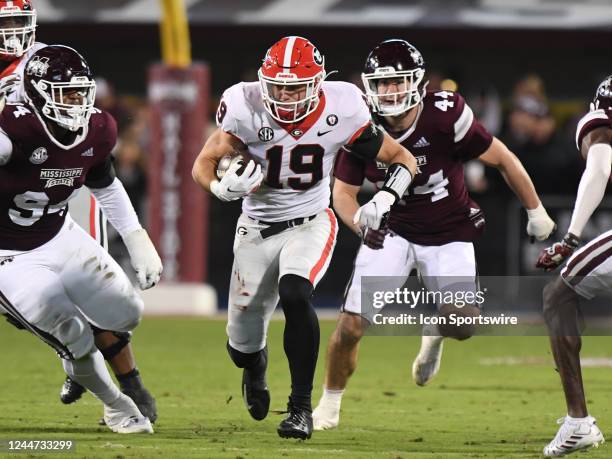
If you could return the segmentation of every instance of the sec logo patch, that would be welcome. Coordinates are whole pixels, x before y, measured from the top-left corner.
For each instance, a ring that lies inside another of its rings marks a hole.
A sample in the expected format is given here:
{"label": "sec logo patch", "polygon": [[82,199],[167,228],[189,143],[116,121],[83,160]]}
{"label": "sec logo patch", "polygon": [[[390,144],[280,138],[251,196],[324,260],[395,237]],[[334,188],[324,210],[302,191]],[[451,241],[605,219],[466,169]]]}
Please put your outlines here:
{"label": "sec logo patch", "polygon": [[36,164],[36,165],[44,163],[48,158],[48,154],[46,149],[43,147],[38,147],[32,154],[29,159],[29,160],[32,164]]}

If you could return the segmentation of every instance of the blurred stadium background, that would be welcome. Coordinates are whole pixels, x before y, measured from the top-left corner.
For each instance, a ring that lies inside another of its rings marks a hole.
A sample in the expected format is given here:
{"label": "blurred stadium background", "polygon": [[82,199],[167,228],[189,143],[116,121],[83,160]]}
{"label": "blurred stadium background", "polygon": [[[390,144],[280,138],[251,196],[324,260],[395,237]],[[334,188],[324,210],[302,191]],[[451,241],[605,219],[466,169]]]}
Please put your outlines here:
{"label": "blurred stadium background", "polygon": [[[612,37],[612,4],[603,0],[449,0],[308,0],[114,0],[78,2],[67,0],[37,0],[39,42],[68,44],[82,51],[99,78],[98,104],[117,116],[122,136],[116,151],[116,167],[139,214],[146,220],[163,255],[166,281],[207,282],[218,295],[218,307],[225,308],[232,257],[232,238],[240,204],[225,204],[209,198],[192,184],[189,172],[192,160],[213,125],[216,106],[223,89],[239,81],[256,79],[256,71],[267,48],[282,35],[298,34],[310,38],[325,55],[328,71],[337,70],[332,79],[350,80],[360,85],[359,74],[367,52],[381,40],[395,37],[409,40],[424,53],[431,87],[460,90],[489,130],[506,142],[522,161],[562,230],[567,227],[581,169],[573,138],[576,121],[587,108],[597,83],[611,72],[608,47]],[[476,163],[467,165],[469,188],[487,215],[487,233],[476,245],[481,275],[532,274],[531,263],[541,246],[526,243],[522,211],[496,171],[488,171]],[[318,289],[316,301],[321,308],[338,306],[358,242],[346,229],[340,233],[332,267]],[[587,238],[612,226],[612,203],[605,203],[586,233]],[[114,256],[127,261],[123,247],[116,237],[111,245]],[[166,59],[184,71],[157,65],[163,52]],[[205,304],[216,302],[209,289],[204,292]],[[193,65],[189,63],[189,33]],[[175,291],[160,303],[172,300]],[[167,38],[160,42],[160,30]],[[188,32],[182,16],[188,19]]]}

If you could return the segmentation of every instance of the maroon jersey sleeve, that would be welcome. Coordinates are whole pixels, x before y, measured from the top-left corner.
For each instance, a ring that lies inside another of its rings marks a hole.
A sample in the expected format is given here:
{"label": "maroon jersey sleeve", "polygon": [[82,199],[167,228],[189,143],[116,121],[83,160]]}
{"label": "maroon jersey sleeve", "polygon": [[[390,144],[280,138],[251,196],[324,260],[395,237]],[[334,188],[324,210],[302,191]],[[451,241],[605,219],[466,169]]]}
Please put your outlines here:
{"label": "maroon jersey sleeve", "polygon": [[364,160],[353,154],[343,149],[341,149],[338,153],[334,169],[334,176],[345,183],[356,186],[361,186],[365,177],[365,164]]}
{"label": "maroon jersey sleeve", "polygon": [[610,110],[601,109],[595,110],[588,113],[578,122],[576,134],[576,146],[580,152],[582,141],[587,134],[593,130],[600,127],[605,127],[612,128],[612,120],[610,117]]}
{"label": "maroon jersey sleeve", "polygon": [[454,114],[455,118],[452,125],[453,129],[452,135],[454,140],[455,149],[454,150],[455,156],[465,162],[478,157],[486,151],[492,143],[493,137],[475,117],[471,109],[462,96],[457,93],[453,93],[454,105]]}
{"label": "maroon jersey sleeve", "polygon": [[103,188],[109,186],[114,180],[115,176],[112,153],[117,141],[117,123],[109,112],[103,112],[101,116],[96,118],[92,126],[98,132],[100,132],[100,140],[99,144],[101,150],[100,161],[92,167],[86,175],[84,185],[90,188]]}

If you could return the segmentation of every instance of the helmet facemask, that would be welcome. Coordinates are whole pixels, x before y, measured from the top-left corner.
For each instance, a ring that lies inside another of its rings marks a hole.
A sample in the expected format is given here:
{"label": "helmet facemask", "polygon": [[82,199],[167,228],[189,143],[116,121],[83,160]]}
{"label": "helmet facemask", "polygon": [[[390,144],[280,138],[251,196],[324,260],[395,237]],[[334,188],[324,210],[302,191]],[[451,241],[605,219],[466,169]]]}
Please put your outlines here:
{"label": "helmet facemask", "polygon": [[7,7],[0,8],[0,57],[9,58],[16,58],[20,57],[30,49],[34,44],[35,40],[36,18],[36,10],[24,11],[17,6]]}
{"label": "helmet facemask", "polygon": [[[70,131],[76,131],[87,125],[90,117],[94,109],[96,86],[95,81],[85,76],[74,76],[70,82],[54,82],[41,79],[37,81],[32,81],[32,84],[36,90],[43,98],[45,102],[41,109],[42,115],[54,122],[59,126]],[[69,103],[64,100],[66,95],[76,91],[80,94],[81,103]]]}
{"label": "helmet facemask", "polygon": [[397,71],[391,67],[377,68],[374,73],[362,73],[362,79],[363,85],[371,107],[374,112],[382,116],[397,116],[418,105],[424,96],[426,83],[423,83],[425,73],[424,69],[418,68],[413,70],[403,71]]}
{"label": "helmet facemask", "polygon": [[[280,73],[274,78],[266,77],[260,69],[258,73],[262,91],[263,103],[266,110],[275,120],[284,123],[293,123],[304,119],[316,109],[319,102],[321,85],[324,79],[324,71],[311,78],[304,78],[300,79],[291,73],[284,74]],[[300,92],[304,91],[304,96],[296,100],[279,100],[277,93],[284,90],[278,87],[283,87],[290,92]]]}

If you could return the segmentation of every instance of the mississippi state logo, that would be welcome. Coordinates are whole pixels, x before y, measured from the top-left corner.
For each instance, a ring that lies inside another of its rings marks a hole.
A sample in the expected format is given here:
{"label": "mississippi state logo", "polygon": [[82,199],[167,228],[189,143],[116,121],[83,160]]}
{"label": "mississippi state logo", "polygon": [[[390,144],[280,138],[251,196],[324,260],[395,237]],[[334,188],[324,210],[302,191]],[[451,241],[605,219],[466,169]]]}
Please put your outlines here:
{"label": "mississippi state logo", "polygon": [[47,57],[34,56],[29,62],[26,69],[26,74],[34,76],[41,77],[45,76],[48,70],[49,66],[49,58]]}
{"label": "mississippi state logo", "polygon": [[263,142],[267,142],[273,139],[274,137],[274,132],[272,128],[268,127],[262,127],[258,132],[258,138]]}
{"label": "mississippi state logo", "polygon": [[338,123],[338,119],[337,115],[333,114],[331,114],[327,116],[326,121],[329,126],[334,126]]}
{"label": "mississippi state logo", "polygon": [[33,164],[37,165],[41,164],[47,160],[48,159],[48,155],[47,150],[43,147],[39,147],[32,153],[29,159],[29,161]]}

